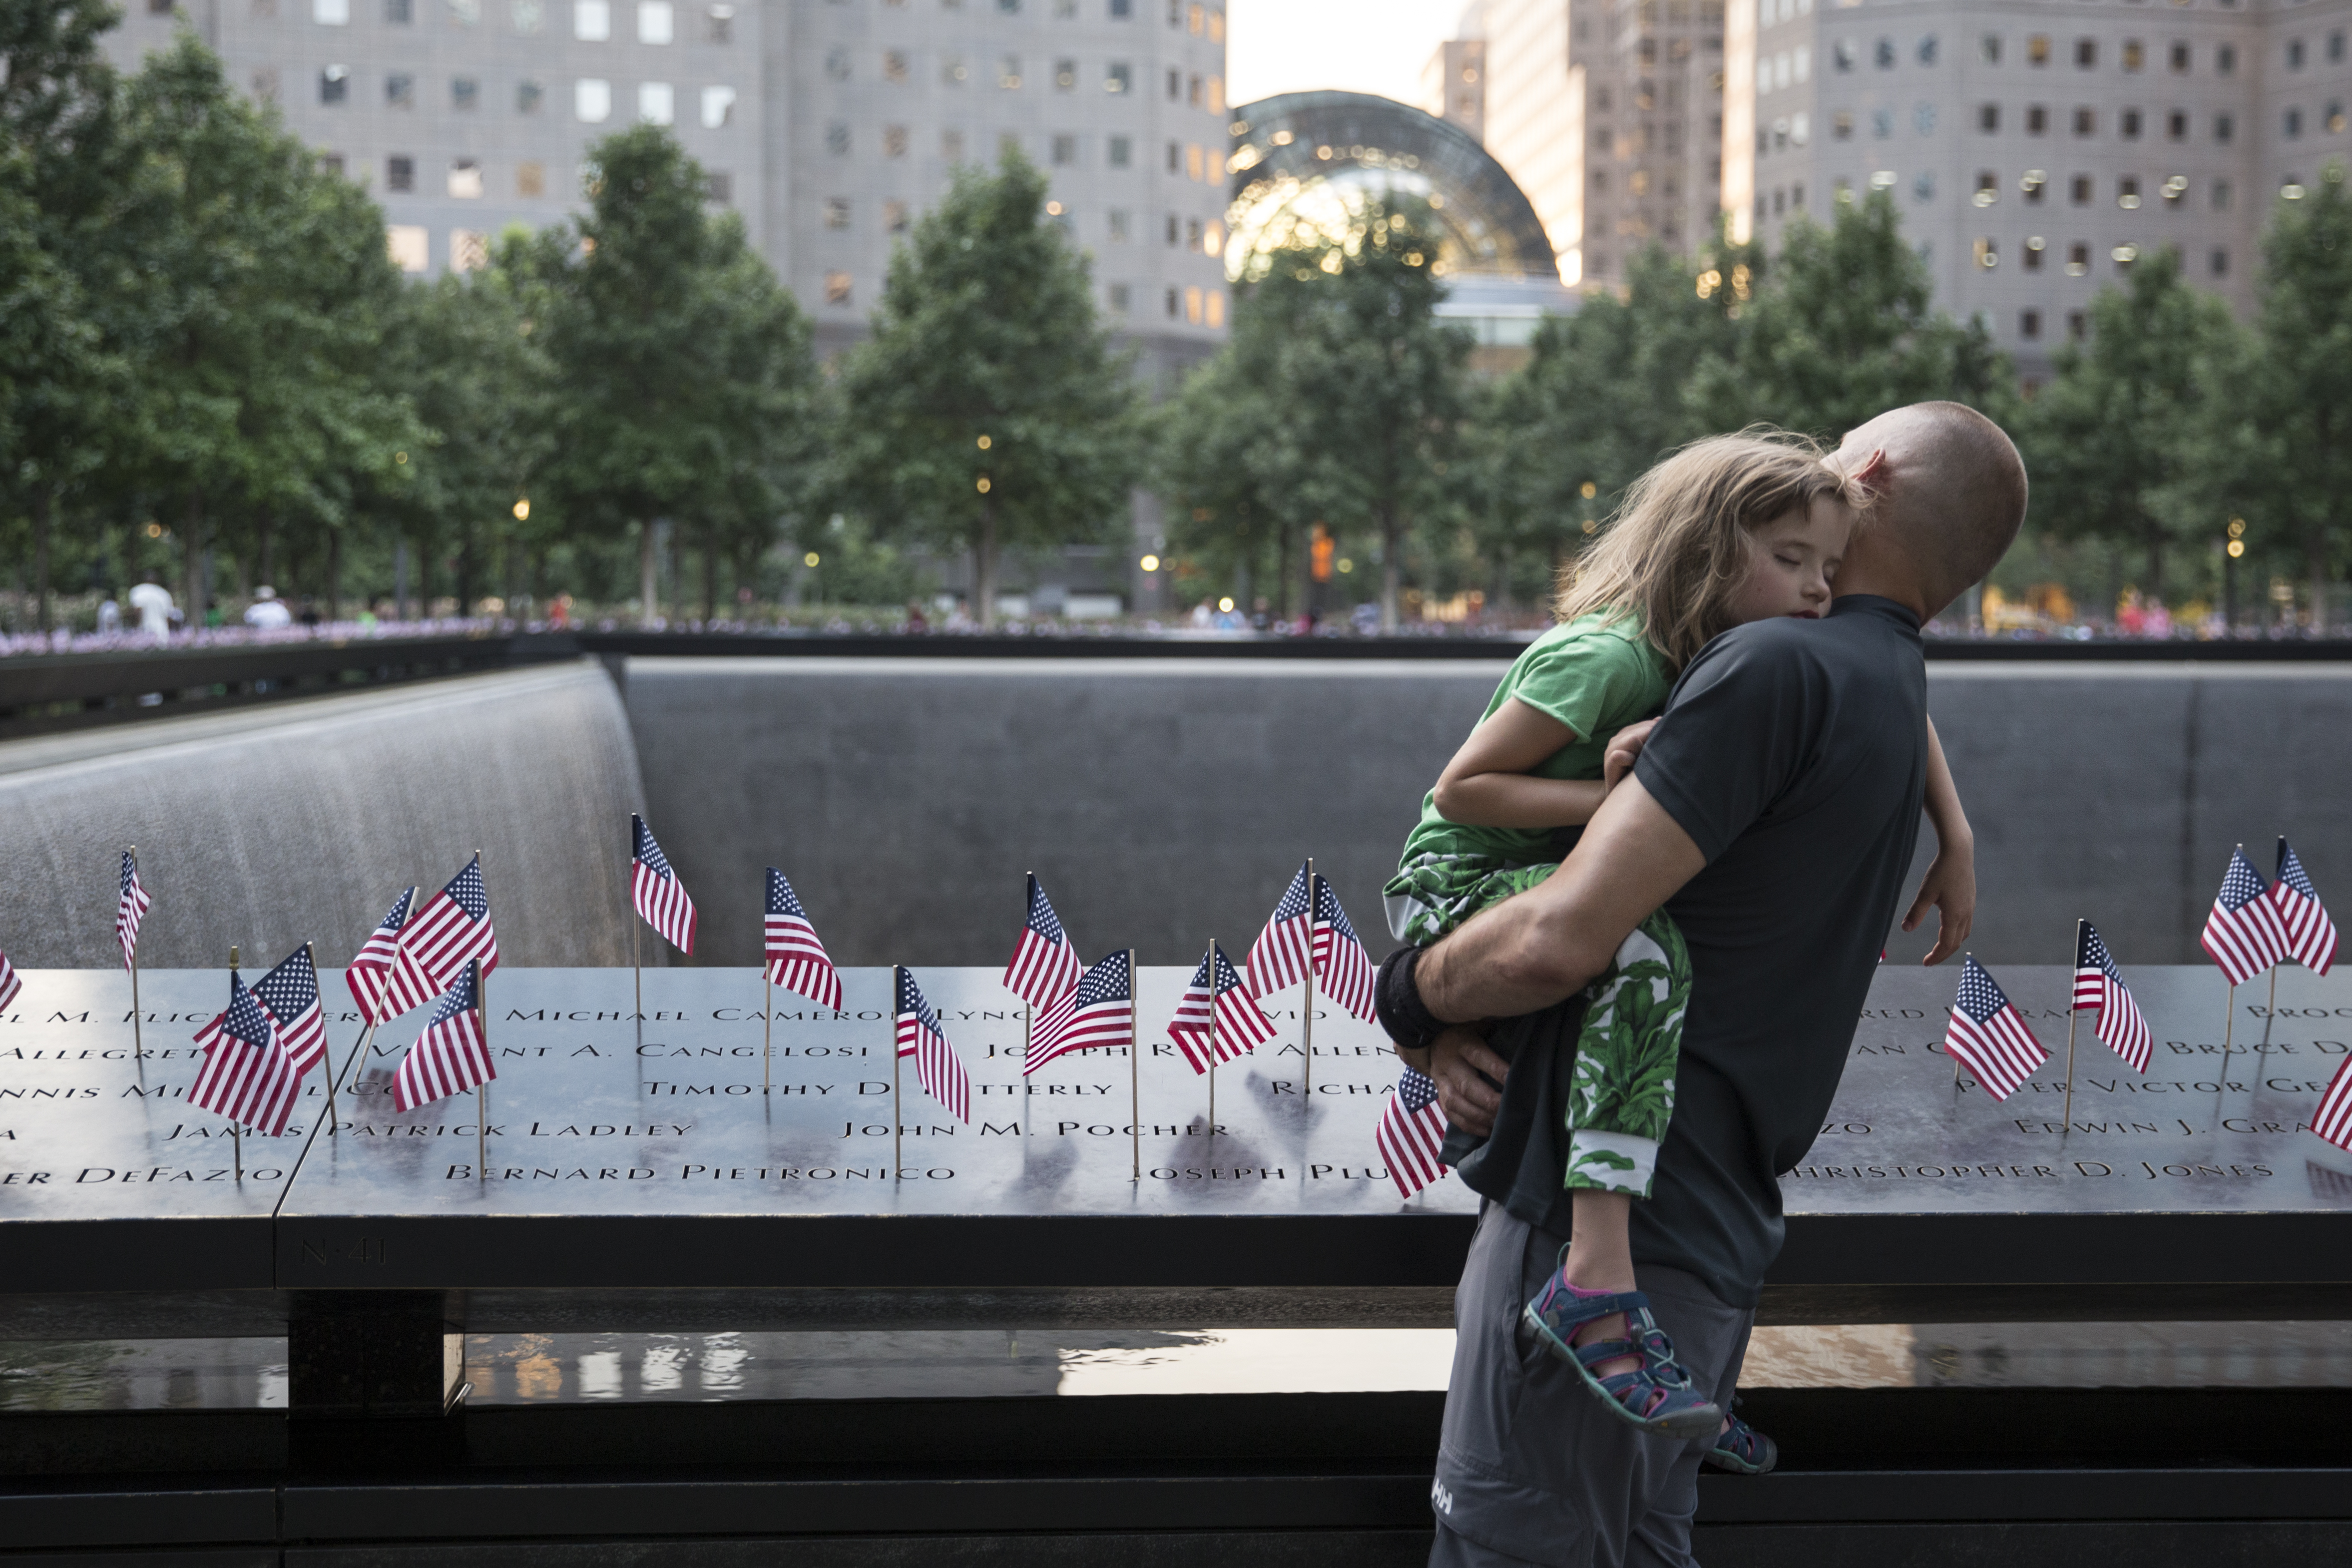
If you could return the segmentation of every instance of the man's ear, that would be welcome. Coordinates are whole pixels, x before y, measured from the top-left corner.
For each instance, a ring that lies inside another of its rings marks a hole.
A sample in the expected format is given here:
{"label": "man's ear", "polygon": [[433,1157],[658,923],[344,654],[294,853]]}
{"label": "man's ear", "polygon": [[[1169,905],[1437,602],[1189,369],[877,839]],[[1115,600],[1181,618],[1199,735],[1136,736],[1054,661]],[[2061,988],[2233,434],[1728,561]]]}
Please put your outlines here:
{"label": "man's ear", "polygon": [[1874,495],[1883,491],[1891,467],[1884,446],[1872,448],[1864,458],[1846,473],[1849,482]]}

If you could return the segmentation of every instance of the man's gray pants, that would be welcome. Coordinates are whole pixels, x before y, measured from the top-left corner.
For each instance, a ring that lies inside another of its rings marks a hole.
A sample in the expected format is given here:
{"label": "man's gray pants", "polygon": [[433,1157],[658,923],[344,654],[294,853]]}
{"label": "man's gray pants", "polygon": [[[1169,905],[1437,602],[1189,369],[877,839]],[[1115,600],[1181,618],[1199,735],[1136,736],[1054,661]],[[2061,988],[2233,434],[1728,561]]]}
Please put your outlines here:
{"label": "man's gray pants", "polygon": [[[1433,1498],[1437,1527],[1430,1568],[1505,1568],[1520,1563],[1561,1568],[1696,1568],[1689,1542],[1701,1458],[1713,1440],[1680,1442],[1644,1434],[1610,1414],[1573,1371],[1522,1324],[1520,1312],[1557,1265],[1558,1241],[1489,1204],[1482,1213],[1454,1305],[1457,1334]],[[1638,1282],[1697,1389],[1728,1407],[1752,1321],[1752,1312],[1727,1306],[1687,1272],[1659,1267],[1637,1268]]]}

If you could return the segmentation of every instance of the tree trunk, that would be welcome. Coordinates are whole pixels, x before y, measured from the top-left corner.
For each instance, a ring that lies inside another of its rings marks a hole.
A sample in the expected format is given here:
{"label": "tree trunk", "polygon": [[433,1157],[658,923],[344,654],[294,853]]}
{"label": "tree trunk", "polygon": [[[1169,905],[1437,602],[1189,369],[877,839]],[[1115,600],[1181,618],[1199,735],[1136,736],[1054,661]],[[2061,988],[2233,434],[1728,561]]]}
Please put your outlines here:
{"label": "tree trunk", "polygon": [[1278,619],[1287,622],[1291,615],[1293,583],[1292,568],[1294,531],[1286,526],[1276,526],[1277,564],[1276,582],[1275,612]]}
{"label": "tree trunk", "polygon": [[404,621],[409,618],[411,553],[409,543],[404,534],[395,535],[394,555],[394,618],[397,621]]}
{"label": "tree trunk", "polygon": [[2327,556],[2325,534],[2314,536],[2307,546],[2307,560],[2312,604],[2310,631],[2315,637],[2325,635],[2327,625]]}
{"label": "tree trunk", "polygon": [[996,621],[995,587],[997,566],[997,539],[992,500],[982,500],[980,531],[974,553],[974,577],[975,617],[982,629],[993,629]]}
{"label": "tree trunk", "polygon": [[35,485],[30,498],[34,540],[34,570],[37,628],[47,634],[52,627],[51,568],[51,516],[52,496],[48,486],[45,481]]}
{"label": "tree trunk", "polygon": [[2163,597],[2164,548],[2161,535],[2151,529],[2146,540],[2147,580],[2142,588],[2143,605],[2150,606]]}
{"label": "tree trunk", "polygon": [[257,539],[256,551],[257,581],[264,584],[275,584],[273,574],[275,543],[272,513],[268,508],[257,512],[256,522]]}
{"label": "tree trunk", "polygon": [[1383,505],[1380,512],[1382,534],[1382,574],[1380,606],[1380,623],[1383,634],[1394,634],[1399,630],[1401,576],[1400,546],[1402,521],[1393,505]]}
{"label": "tree trunk", "polygon": [[205,577],[203,556],[203,505],[201,489],[191,489],[182,531],[184,584],[184,608],[187,626],[192,630],[203,625]]}
{"label": "tree trunk", "polygon": [[328,532],[325,579],[325,619],[330,622],[340,620],[340,575],[341,561],[342,530],[338,526],[330,528]]}
{"label": "tree trunk", "polygon": [[719,547],[715,530],[707,529],[704,533],[702,552],[703,576],[702,617],[706,628],[715,620],[718,586]]}
{"label": "tree trunk", "polygon": [[656,530],[652,520],[646,520],[641,526],[640,593],[640,626],[652,630],[658,614],[657,585],[658,561]]}

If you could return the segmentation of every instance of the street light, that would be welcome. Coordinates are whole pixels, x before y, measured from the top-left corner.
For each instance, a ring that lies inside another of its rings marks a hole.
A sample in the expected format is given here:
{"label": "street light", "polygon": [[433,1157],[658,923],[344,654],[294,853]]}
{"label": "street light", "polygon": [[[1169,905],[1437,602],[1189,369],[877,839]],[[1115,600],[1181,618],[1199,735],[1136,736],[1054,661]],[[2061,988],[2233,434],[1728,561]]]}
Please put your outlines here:
{"label": "street light", "polygon": [[520,521],[528,520],[530,513],[530,502],[526,497],[518,499],[511,509],[513,517]]}
{"label": "street light", "polygon": [[2242,519],[2231,518],[2227,526],[2228,539],[2224,548],[2225,626],[2234,635],[2236,620],[2236,591],[2235,577],[2236,563],[2246,552],[2242,537],[2246,525]]}

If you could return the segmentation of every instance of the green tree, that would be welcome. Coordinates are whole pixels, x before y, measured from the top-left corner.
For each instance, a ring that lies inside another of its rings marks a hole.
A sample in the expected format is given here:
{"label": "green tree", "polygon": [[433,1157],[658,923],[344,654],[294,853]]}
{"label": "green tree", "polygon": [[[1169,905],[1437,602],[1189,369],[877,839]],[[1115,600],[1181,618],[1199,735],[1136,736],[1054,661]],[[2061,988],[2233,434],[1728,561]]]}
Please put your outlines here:
{"label": "green tree", "polygon": [[1843,204],[1827,229],[1805,220],[1792,224],[1756,299],[1742,310],[1738,355],[1702,365],[1691,389],[1695,406],[1706,428],[1727,429],[1760,420],[1831,437],[1892,406],[1926,399],[1954,399],[2003,418],[2013,376],[1980,323],[1959,324],[1932,308],[1932,283],[1925,263],[1905,240],[1892,196],[1878,191],[1863,202]]}
{"label": "green tree", "polygon": [[2199,525],[2212,522],[2213,487],[2227,467],[2216,461],[2216,428],[2233,425],[2225,400],[2240,336],[2222,301],[2185,283],[2178,250],[2169,247],[2136,263],[2125,286],[2103,289],[2092,302],[2088,346],[2065,345],[2053,358],[2054,376],[2022,410],[2016,427],[2033,480],[2032,509],[2034,524],[2061,537],[2103,537],[2138,552],[2147,593],[2163,594],[2168,550]]}
{"label": "green tree", "polygon": [[750,245],[738,215],[712,216],[705,200],[706,175],[666,129],[644,124],[604,139],[592,148],[591,210],[574,231],[562,226],[505,247],[499,263],[544,342],[558,389],[546,404],[543,521],[535,497],[532,523],[618,539],[634,527],[639,545],[640,615],[649,623],[657,617],[657,524],[666,520],[716,542],[722,524],[771,536],[809,436],[816,378],[805,317]]}
{"label": "green tree", "polygon": [[839,494],[885,531],[968,552],[972,560],[974,610],[982,626],[993,625],[999,552],[1007,545],[1046,546],[1111,536],[1140,467],[1134,382],[1093,307],[1086,260],[1043,212],[1047,179],[1016,152],[1008,150],[995,173],[959,168],[948,193],[894,254],[869,338],[848,353],[840,378],[842,422],[836,446]]}
{"label": "green tree", "polygon": [[2352,199],[2347,196],[2344,165],[2331,163],[2321,182],[2298,201],[2280,201],[2263,239],[2264,262],[2253,360],[2244,384],[2239,473],[2248,504],[2246,517],[2258,542],[2294,557],[2309,581],[2314,630],[2325,627],[2329,583],[2352,538]]}

